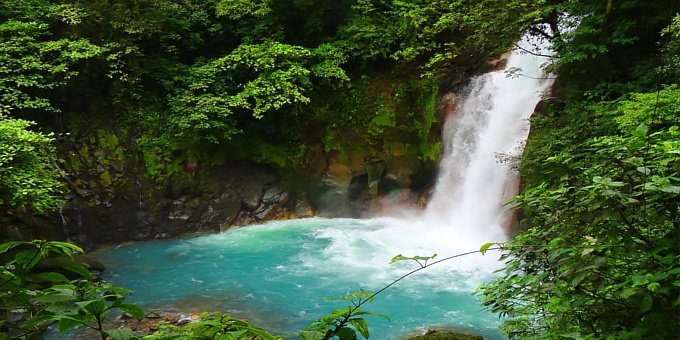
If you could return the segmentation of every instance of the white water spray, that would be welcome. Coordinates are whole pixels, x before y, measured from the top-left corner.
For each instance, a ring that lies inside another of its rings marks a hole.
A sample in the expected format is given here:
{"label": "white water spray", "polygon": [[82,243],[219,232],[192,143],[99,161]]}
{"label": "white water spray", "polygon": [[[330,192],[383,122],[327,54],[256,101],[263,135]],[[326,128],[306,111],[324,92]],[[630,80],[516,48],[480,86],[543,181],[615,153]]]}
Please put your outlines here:
{"label": "white water spray", "polygon": [[[443,131],[443,154],[436,188],[425,212],[403,217],[387,217],[361,222],[358,228],[320,228],[316,237],[330,240],[331,244],[326,249],[324,260],[352,268],[378,282],[394,275],[394,267],[385,265],[397,254],[427,256],[437,253],[439,258],[463,252],[474,251],[486,242],[502,242],[507,238],[503,225],[503,201],[515,193],[518,183],[516,170],[506,161],[520,157],[529,129],[528,118],[552,82],[540,67],[547,59],[518,49],[511,54],[504,69],[475,77],[460,96],[454,112],[447,112],[448,118]],[[440,270],[473,273],[493,271],[497,256],[490,254],[451,261]],[[525,37],[519,44],[526,50],[531,50],[538,54],[551,53],[531,46],[536,44]],[[519,70],[520,76],[507,76]]]}
{"label": "white water spray", "polygon": [[[519,176],[510,164],[519,160],[530,128],[528,120],[539,100],[553,82],[540,67],[546,58],[537,56],[518,49],[509,56],[505,70],[488,73],[473,79],[462,100],[445,124],[443,132],[443,155],[440,165],[440,173],[435,191],[428,207],[425,219],[430,224],[441,225],[466,234],[467,241],[476,244],[505,240],[505,231],[502,225],[503,202],[516,191]],[[521,75],[511,77],[513,69],[521,71]],[[522,40],[525,45],[530,45],[529,37]],[[537,54],[547,53],[539,50]]]}

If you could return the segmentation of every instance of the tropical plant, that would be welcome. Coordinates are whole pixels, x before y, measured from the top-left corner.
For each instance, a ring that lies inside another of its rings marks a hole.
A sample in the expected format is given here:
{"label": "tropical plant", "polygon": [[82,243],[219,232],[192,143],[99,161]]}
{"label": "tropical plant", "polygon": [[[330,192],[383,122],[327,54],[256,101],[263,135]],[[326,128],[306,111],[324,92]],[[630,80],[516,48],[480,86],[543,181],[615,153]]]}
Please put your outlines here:
{"label": "tropical plant", "polygon": [[630,338],[669,338],[678,334],[680,327],[677,317],[680,313],[680,212],[678,204],[680,193],[680,133],[676,127],[652,133],[641,124],[631,135],[623,137],[610,136],[595,138],[579,148],[581,152],[559,154],[549,159],[551,167],[565,169],[555,185],[541,185],[529,188],[512,202],[513,206],[522,206],[528,218],[523,222],[528,229],[503,246],[506,266],[502,277],[481,287],[479,293],[484,299],[483,304],[506,318],[501,328],[511,337]]}
{"label": "tropical plant", "polygon": [[82,249],[72,244],[64,242],[35,240],[30,242],[17,241],[7,242],[0,245],[0,255],[11,258],[0,267],[0,337],[27,338],[32,334],[44,332],[47,327],[55,325],[60,334],[79,327],[85,327],[93,330],[103,339],[110,338],[116,340],[131,339],[133,335],[131,330],[122,328],[106,328],[106,317],[114,311],[125,313],[140,320],[144,315],[142,309],[136,305],[124,303],[125,297],[130,291],[99,280],[84,266],[73,259],[74,254],[81,253]]}
{"label": "tropical plant", "polygon": [[56,209],[63,200],[60,195],[63,189],[59,180],[61,173],[56,166],[55,152],[52,143],[53,139],[51,134],[43,134],[29,129],[36,124],[27,120],[8,118],[0,114],[0,206],[4,205],[13,208],[30,208],[33,212],[40,213],[46,212]]}
{"label": "tropical plant", "polygon": [[179,340],[200,339],[218,339],[231,340],[244,339],[275,340],[282,339],[282,337],[275,336],[245,320],[235,318],[227,314],[219,313],[202,313],[199,318],[185,325],[181,326],[165,323],[159,325],[159,330],[143,338],[152,340],[157,339]]}
{"label": "tropical plant", "polygon": [[48,97],[49,91],[64,85],[66,81],[79,73],[74,67],[79,61],[94,57],[101,53],[101,49],[91,43],[86,39],[52,39],[48,24],[32,21],[28,22],[10,19],[0,23],[0,114],[6,114],[19,110],[27,110],[58,111]]}

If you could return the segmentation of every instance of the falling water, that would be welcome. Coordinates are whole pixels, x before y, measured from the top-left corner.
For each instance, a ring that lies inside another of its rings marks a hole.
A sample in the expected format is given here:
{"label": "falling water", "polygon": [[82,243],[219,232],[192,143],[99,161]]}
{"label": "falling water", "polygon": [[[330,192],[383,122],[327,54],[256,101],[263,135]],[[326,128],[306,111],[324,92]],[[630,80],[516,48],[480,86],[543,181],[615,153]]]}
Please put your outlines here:
{"label": "falling water", "polygon": [[[473,242],[502,241],[505,233],[501,222],[503,202],[517,185],[517,175],[511,164],[520,157],[529,131],[528,119],[542,96],[552,84],[551,78],[543,72],[541,65],[546,59],[518,49],[511,54],[504,70],[484,74],[473,79],[462,95],[462,99],[443,127],[443,154],[436,188],[427,210],[426,221],[435,225],[442,225],[467,234],[468,240]],[[522,42],[527,47],[533,43],[527,36]],[[538,49],[537,54],[548,53]]]}
{"label": "falling water", "polygon": [[[482,243],[506,239],[501,224],[503,198],[514,175],[512,168],[499,160],[519,156],[528,131],[528,117],[550,84],[540,70],[541,58],[515,52],[508,58],[506,70],[521,68],[524,76],[508,78],[503,70],[476,77],[462,94],[444,129],[444,148],[436,190],[426,210],[397,217],[385,217],[366,220],[317,218],[274,222],[259,226],[235,229],[222,234],[176,240],[158,241],[126,245],[100,254],[99,258],[109,269],[105,274],[109,280],[135,290],[131,300],[148,308],[191,310],[219,310],[246,317],[269,329],[289,334],[303,328],[310,322],[342,305],[324,300],[359,289],[375,292],[418,265],[404,262],[389,265],[390,261],[396,254],[429,256],[436,252],[441,257],[478,249]],[[496,258],[491,254],[477,255],[439,264],[399,282],[383,293],[365,309],[389,315],[392,323],[379,318],[370,320],[372,338],[397,339],[418,329],[441,326],[469,329],[490,339],[498,338],[498,317],[481,309],[478,302],[470,293],[497,268]]]}
{"label": "falling water", "polygon": [[[529,129],[529,118],[535,107],[552,83],[551,77],[544,72],[542,67],[547,59],[534,54],[545,55],[550,53],[526,36],[519,44],[524,50],[518,49],[509,56],[505,69],[484,74],[474,78],[462,93],[447,98],[458,98],[456,105],[442,105],[455,108],[447,116],[442,135],[443,148],[439,174],[435,190],[425,212],[405,214],[399,217],[383,219],[384,229],[331,236],[338,245],[338,255],[343,254],[343,265],[351,266],[357,263],[365,265],[369,262],[377,268],[391,257],[400,253],[409,256],[439,254],[439,257],[475,250],[487,242],[503,242],[507,236],[503,223],[503,202],[517,191],[518,176],[511,163],[520,157]],[[441,270],[488,273],[497,267],[494,256],[473,256],[453,264]],[[370,260],[366,259],[368,254],[361,247],[370,249]],[[523,51],[534,50],[533,54]]]}
{"label": "falling water", "polygon": [[63,207],[60,207],[58,211],[60,218],[62,230],[63,235],[65,240],[69,241],[70,239],[68,229],[68,222],[66,217],[64,214]]}

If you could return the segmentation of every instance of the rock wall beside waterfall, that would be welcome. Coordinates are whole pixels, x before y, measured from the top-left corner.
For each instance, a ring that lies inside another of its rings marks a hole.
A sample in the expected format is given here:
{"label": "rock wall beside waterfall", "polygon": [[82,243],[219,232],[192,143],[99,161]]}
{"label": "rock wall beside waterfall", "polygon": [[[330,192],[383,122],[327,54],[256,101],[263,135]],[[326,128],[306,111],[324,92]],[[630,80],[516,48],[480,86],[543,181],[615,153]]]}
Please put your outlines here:
{"label": "rock wall beside waterfall", "polygon": [[1,237],[15,239],[47,238],[69,240],[87,248],[123,242],[175,237],[192,233],[217,232],[233,227],[271,220],[306,217],[314,215],[330,217],[364,217],[381,213],[390,204],[418,204],[432,185],[434,162],[423,161],[416,147],[397,140],[378,152],[349,143],[346,149],[327,152],[320,148],[310,153],[304,165],[294,169],[285,169],[272,165],[260,164],[241,159],[226,159],[221,165],[185,164],[182,171],[159,183],[148,176],[143,159],[137,152],[135,137],[126,132],[115,129],[93,128],[67,142],[62,142],[61,156],[64,161],[60,167],[67,173],[68,194],[66,203],[60,211],[49,216],[35,216],[26,211],[13,211],[0,217],[2,224]]}
{"label": "rock wall beside waterfall", "polygon": [[154,167],[140,150],[138,133],[135,127],[118,121],[114,118],[79,125],[57,143],[68,188],[65,207],[50,216],[35,216],[26,211],[0,212],[0,238],[19,239],[43,238],[71,240],[85,247],[158,238],[169,238],[192,233],[217,232],[232,227],[271,220],[311,216],[336,217],[366,217],[390,213],[398,206],[423,207],[434,185],[441,146],[441,125],[456,104],[449,95],[441,95],[462,84],[470,77],[468,72],[460,68],[455,77],[436,84],[417,75],[379,76],[369,79],[361,91],[348,97],[358,102],[345,107],[332,107],[335,111],[352,110],[355,117],[367,117],[365,122],[342,125],[310,126],[311,133],[304,132],[305,153],[298,164],[284,166],[277,162],[267,162],[267,157],[254,158],[226,150],[208,159],[189,160],[171,159],[173,171],[163,178],[153,177]]}

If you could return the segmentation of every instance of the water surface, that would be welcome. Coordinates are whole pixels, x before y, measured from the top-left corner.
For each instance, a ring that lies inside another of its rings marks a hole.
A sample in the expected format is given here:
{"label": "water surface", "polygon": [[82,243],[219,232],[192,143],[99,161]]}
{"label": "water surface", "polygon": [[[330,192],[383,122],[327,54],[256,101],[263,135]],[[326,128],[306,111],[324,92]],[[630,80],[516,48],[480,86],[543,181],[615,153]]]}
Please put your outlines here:
{"label": "water surface", "polygon": [[[135,291],[129,300],[151,309],[178,309],[188,313],[202,311],[226,311],[236,316],[246,318],[278,334],[294,334],[324,314],[345,306],[344,302],[326,300],[360,289],[376,291],[408,271],[417,267],[414,263],[389,264],[390,258],[398,253],[387,254],[384,245],[375,238],[403,227],[393,219],[378,219],[368,220],[311,218],[302,220],[283,221],[231,230],[222,234],[175,240],[167,240],[130,244],[100,253],[96,257],[107,266],[104,278]],[[481,309],[478,300],[471,293],[482,280],[490,277],[491,269],[481,269],[472,264],[483,260],[479,254],[439,264],[413,275],[387,290],[363,309],[388,315],[391,321],[378,317],[369,317],[369,325],[373,339],[397,339],[422,329],[444,327],[467,329],[491,339],[498,338],[498,317]],[[408,253],[417,249],[404,243],[404,255],[431,255],[431,253]],[[404,240],[417,238],[418,234],[402,235]]]}

